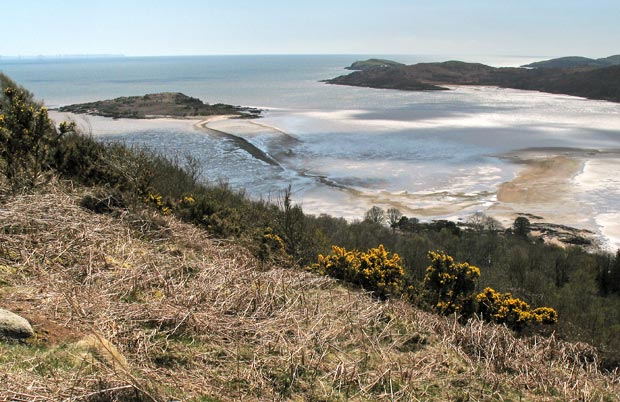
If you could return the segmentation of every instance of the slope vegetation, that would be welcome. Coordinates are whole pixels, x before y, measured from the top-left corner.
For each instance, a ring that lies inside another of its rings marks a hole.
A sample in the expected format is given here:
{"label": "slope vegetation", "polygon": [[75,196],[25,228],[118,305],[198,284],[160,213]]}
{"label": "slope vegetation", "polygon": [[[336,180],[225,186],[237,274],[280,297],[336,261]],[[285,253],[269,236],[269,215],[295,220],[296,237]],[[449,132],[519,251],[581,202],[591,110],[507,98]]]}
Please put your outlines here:
{"label": "slope vegetation", "polygon": [[463,326],[453,319],[431,315],[399,300],[381,302],[361,291],[353,290],[336,281],[285,266],[262,265],[240,246],[209,238],[207,232],[151,210],[112,209],[102,215],[81,207],[91,190],[56,183],[36,193],[6,197],[0,210],[1,243],[0,298],[2,305],[30,319],[38,337],[26,344],[0,344],[0,375],[2,379],[1,400],[122,400],[145,401],[189,400],[507,400],[616,400],[620,395],[619,377],[598,371],[596,354],[590,346],[563,342],[553,337],[517,339],[508,329],[472,320]]}

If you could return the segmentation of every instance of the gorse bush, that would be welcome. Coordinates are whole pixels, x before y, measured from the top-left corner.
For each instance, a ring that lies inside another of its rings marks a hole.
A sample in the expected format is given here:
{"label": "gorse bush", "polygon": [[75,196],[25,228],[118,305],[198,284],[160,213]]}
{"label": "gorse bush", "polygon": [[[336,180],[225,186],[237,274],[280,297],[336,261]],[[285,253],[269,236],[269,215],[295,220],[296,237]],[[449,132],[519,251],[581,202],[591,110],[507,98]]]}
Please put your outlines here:
{"label": "gorse bush", "polygon": [[555,324],[558,320],[558,314],[554,309],[547,307],[540,307],[532,310],[529,304],[522,300],[514,297],[509,293],[500,293],[491,288],[486,287],[484,291],[476,296],[478,304],[478,310],[482,317],[488,321],[504,324],[513,329],[517,330],[521,330],[528,324]]}
{"label": "gorse bush", "polygon": [[257,242],[258,244],[258,249],[255,254],[263,264],[271,262],[278,263],[282,263],[287,262],[289,256],[286,252],[286,248],[284,242],[280,236],[274,233],[272,228],[268,227],[262,232]]}
{"label": "gorse bush", "polygon": [[164,215],[170,215],[172,211],[172,205],[169,201],[164,201],[162,195],[149,193],[147,197],[143,200],[148,204],[152,205]]}
{"label": "gorse bush", "polygon": [[380,297],[395,296],[401,295],[405,287],[405,273],[399,256],[388,252],[382,244],[365,252],[355,250],[349,251],[344,248],[336,246],[332,246],[332,255],[319,255],[318,260],[311,268],[320,273],[358,285],[367,290],[373,291],[375,295]]}
{"label": "gorse bush", "polygon": [[49,169],[50,159],[62,136],[74,130],[74,124],[62,123],[57,129],[49,118],[47,109],[34,102],[31,94],[3,76],[2,81],[2,92],[0,96],[0,171],[10,186],[14,189],[34,186],[44,172]]}
{"label": "gorse bush", "polygon": [[452,257],[442,252],[436,251],[430,251],[428,254],[431,264],[426,270],[426,274],[424,278],[424,283],[425,287],[429,293],[429,300],[433,308],[441,314],[446,314],[457,313],[467,315],[471,314],[474,310],[474,301],[473,296],[480,273],[480,269],[468,263],[456,263]]}

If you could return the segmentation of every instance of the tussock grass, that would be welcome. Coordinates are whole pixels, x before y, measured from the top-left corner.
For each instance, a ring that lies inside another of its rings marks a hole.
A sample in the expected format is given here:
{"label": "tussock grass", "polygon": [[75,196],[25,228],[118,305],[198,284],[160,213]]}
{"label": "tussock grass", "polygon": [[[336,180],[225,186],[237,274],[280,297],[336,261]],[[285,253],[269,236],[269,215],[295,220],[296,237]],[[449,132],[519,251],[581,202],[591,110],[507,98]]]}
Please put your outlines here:
{"label": "tussock grass", "polygon": [[232,243],[209,238],[203,230],[148,210],[95,214],[78,206],[88,191],[56,183],[43,192],[8,197],[0,207],[0,266],[0,300],[1,306],[17,311],[31,320],[39,337],[28,344],[0,345],[0,400],[133,401],[200,400],[461,400],[617,400],[620,396],[620,374],[599,371],[595,351],[587,345],[566,343],[552,336],[518,339],[504,327],[473,320],[462,326],[453,318],[443,318],[419,310],[404,301],[378,301],[362,291],[350,289],[339,282],[291,267],[263,266],[248,251]]}

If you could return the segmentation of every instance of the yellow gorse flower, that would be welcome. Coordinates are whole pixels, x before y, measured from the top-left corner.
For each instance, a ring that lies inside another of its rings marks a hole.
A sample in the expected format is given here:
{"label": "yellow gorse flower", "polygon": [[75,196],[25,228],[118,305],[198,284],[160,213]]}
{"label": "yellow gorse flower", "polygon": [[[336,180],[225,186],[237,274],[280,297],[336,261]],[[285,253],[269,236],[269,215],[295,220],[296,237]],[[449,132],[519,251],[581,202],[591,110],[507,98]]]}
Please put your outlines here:
{"label": "yellow gorse flower", "polygon": [[529,304],[518,298],[513,297],[511,293],[500,293],[491,288],[486,287],[481,293],[476,296],[476,299],[479,304],[479,310],[485,319],[502,324],[505,324],[513,328],[518,329],[529,323],[542,324],[552,324],[557,322],[558,318],[558,314],[554,309],[547,307],[540,307],[532,310]]}
{"label": "yellow gorse flower", "polygon": [[332,255],[318,255],[318,262],[311,267],[319,273],[359,285],[368,290],[373,290],[377,296],[384,297],[403,293],[405,273],[399,256],[388,252],[382,244],[365,252],[350,250],[333,245],[332,250]]}
{"label": "yellow gorse flower", "polygon": [[193,196],[189,195],[182,198],[182,203],[189,204],[194,204],[196,202]]}
{"label": "yellow gorse flower", "polygon": [[476,285],[476,281],[480,275],[480,269],[467,263],[456,263],[452,257],[440,251],[429,251],[428,256],[431,261],[431,265],[426,270],[426,274],[424,280],[425,287],[430,290],[435,298],[434,305],[437,310],[441,313],[448,314],[456,312],[461,312],[466,304],[471,304],[471,299]]}

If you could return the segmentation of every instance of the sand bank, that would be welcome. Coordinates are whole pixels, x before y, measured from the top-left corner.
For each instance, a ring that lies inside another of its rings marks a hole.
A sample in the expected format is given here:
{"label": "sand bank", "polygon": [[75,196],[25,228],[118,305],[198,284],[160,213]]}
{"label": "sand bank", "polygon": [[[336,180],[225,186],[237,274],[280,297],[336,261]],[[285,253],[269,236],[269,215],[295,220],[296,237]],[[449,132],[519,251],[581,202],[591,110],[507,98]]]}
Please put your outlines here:
{"label": "sand bank", "polygon": [[549,155],[540,157],[536,159],[522,159],[515,162],[525,164],[525,168],[511,182],[503,183],[498,187],[497,201],[503,203],[527,205],[528,204],[541,205],[556,204],[569,198],[571,180],[583,169],[584,161],[564,156]]}
{"label": "sand bank", "polygon": [[620,225],[616,223],[620,216],[620,210],[611,203],[605,206],[607,213],[598,215],[594,212],[602,209],[601,201],[603,192],[618,192],[617,166],[620,162],[620,153],[616,150],[605,151],[578,149],[535,149],[515,152],[503,156],[508,160],[523,166],[513,180],[499,185],[497,193],[497,202],[488,209],[487,213],[508,226],[519,216],[526,216],[534,223],[546,223],[569,226],[578,230],[560,228],[560,232],[595,239],[599,246],[609,249],[620,248]]}

